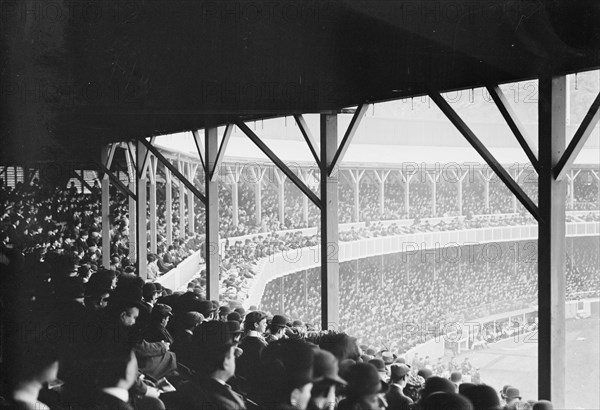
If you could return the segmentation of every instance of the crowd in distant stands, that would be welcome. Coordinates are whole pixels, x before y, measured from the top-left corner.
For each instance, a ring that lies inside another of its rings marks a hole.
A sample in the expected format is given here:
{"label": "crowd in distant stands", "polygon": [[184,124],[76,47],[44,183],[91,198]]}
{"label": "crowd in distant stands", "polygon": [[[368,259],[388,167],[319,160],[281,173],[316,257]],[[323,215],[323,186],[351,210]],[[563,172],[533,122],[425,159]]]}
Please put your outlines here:
{"label": "crowd in distant stands", "polygon": [[[3,375],[0,391],[0,408],[13,409],[181,410],[194,409],[262,409],[267,410],[340,409],[490,410],[553,409],[552,403],[523,397],[519,388],[507,384],[501,389],[488,386],[479,371],[466,359],[462,361],[413,356],[408,364],[406,356],[354,336],[352,332],[316,331],[294,316],[272,315],[252,307],[246,311],[242,306],[206,300],[194,290],[174,292],[120,269],[102,269],[83,278],[75,259],[66,254],[48,253],[41,256],[31,253],[26,256],[4,247],[1,260],[5,284],[0,291],[0,300],[3,306],[0,369]],[[418,316],[420,308],[411,312]]]}
{"label": "crowd in distant stands", "polygon": [[[537,303],[537,261],[536,242],[506,242],[493,251],[482,245],[459,248],[460,252],[449,254],[439,250],[433,255],[431,251],[384,255],[340,263],[340,327],[373,346],[385,346],[395,352],[404,353],[416,345],[432,338],[432,332],[453,321],[477,319],[510,310],[517,306],[530,307]],[[309,323],[318,323],[320,316],[320,273],[317,268],[288,275],[267,284],[259,307],[274,313],[285,311]],[[598,271],[598,237],[569,239],[567,262],[567,300],[599,296],[600,282]],[[406,331],[414,324],[427,327],[427,331]],[[376,320],[386,316],[387,312],[394,312],[394,320],[384,321]],[[570,254],[570,247],[574,248],[574,254]]]}

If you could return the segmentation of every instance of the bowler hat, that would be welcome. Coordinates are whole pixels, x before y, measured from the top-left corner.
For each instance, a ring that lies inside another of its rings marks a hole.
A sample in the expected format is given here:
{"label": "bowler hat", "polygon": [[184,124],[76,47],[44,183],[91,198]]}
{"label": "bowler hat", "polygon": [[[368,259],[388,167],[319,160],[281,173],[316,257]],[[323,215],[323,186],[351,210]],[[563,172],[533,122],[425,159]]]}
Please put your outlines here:
{"label": "bowler hat", "polygon": [[430,395],[434,393],[442,392],[449,393],[456,393],[456,386],[449,380],[438,376],[434,376],[429,378],[425,382],[425,386],[422,392],[422,397],[423,399]]}
{"label": "bowler hat", "polygon": [[228,320],[225,322],[228,328],[228,331],[232,334],[240,334],[244,332],[241,330],[241,326],[239,321],[233,320]]}
{"label": "bowler hat", "polygon": [[187,329],[194,327],[198,325],[203,322],[204,318],[202,314],[198,312],[192,311],[184,313],[184,314],[182,318],[182,322],[184,327]]}
{"label": "bowler hat", "polygon": [[159,317],[173,316],[171,307],[167,305],[158,303],[153,307],[152,312],[152,316]]}
{"label": "bowler hat", "polygon": [[198,308],[199,312],[203,314],[206,317],[210,316],[210,314],[216,310],[216,309],[213,304],[210,300],[205,300],[203,301],[199,301],[198,304]]}
{"label": "bowler hat", "polygon": [[521,397],[519,389],[518,389],[514,387],[508,387],[506,391],[506,399],[508,400],[512,399],[517,398],[520,400],[523,397]]}
{"label": "bowler hat", "polygon": [[422,377],[426,380],[433,375],[433,371],[427,368],[421,368],[417,373],[418,375]]}
{"label": "bowler hat", "polygon": [[374,365],[378,372],[384,372],[386,371],[386,367],[385,366],[384,361],[378,358],[376,358],[369,360],[368,363]]}
{"label": "bowler hat", "polygon": [[408,365],[404,364],[392,364],[390,368],[391,375],[392,379],[399,379],[406,375],[410,373],[411,369]]}
{"label": "bowler hat", "polygon": [[348,385],[347,388],[347,393],[348,397],[359,397],[378,393],[382,392],[382,386],[376,367],[369,363],[356,363],[350,367],[346,373],[346,377]]}
{"label": "bowler hat", "polygon": [[313,368],[314,376],[317,381],[326,380],[332,381],[341,385],[345,385],[348,383],[339,376],[338,362],[333,354],[325,350],[317,350],[315,353]]}

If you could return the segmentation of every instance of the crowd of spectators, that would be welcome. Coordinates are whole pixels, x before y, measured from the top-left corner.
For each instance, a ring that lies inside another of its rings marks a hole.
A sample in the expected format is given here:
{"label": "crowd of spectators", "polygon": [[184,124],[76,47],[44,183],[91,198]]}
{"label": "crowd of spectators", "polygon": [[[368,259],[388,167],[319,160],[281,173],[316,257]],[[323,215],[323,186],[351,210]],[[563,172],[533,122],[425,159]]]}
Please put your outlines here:
{"label": "crowd of spectators", "polygon": [[[451,255],[441,250],[384,255],[340,263],[340,327],[372,346],[386,347],[403,355],[409,349],[431,338],[431,330],[444,328],[445,323],[477,319],[513,309],[517,306],[528,307],[537,304],[537,275],[536,242],[527,241],[501,244],[492,251],[483,244],[460,248]],[[318,323],[320,316],[320,274],[317,268],[288,275],[267,284],[260,305],[266,311],[275,313],[286,311],[308,323]],[[567,296],[569,300],[585,297],[599,297],[600,283],[598,277],[598,238],[570,238],[568,248],[576,250],[567,256]],[[426,328],[427,332],[407,332],[407,323],[415,323]],[[387,312],[394,312],[394,320],[379,321]]]}
{"label": "crowd of spectators", "polygon": [[[192,281],[187,292],[175,292],[138,277],[130,257],[128,207],[126,197],[113,191],[110,205],[111,265],[102,268],[101,241],[100,192],[97,182],[85,195],[74,187],[47,189],[34,180],[29,186],[19,184],[13,189],[0,185],[3,282],[0,295],[2,310],[2,365],[3,381],[0,405],[11,408],[62,408],[135,409],[228,408],[328,408],[333,401],[341,408],[392,408],[383,403],[395,400],[390,386],[399,385],[407,397],[424,409],[450,405],[465,409],[478,408],[478,395],[459,390],[457,373],[466,366],[449,363],[437,376],[416,373],[431,366],[426,360],[410,369],[403,367],[403,353],[429,335],[403,333],[397,323],[428,323],[430,328],[450,320],[493,314],[499,298],[509,305],[536,300],[536,266],[529,258],[532,243],[503,244],[500,258],[484,254],[481,246],[474,246],[453,264],[442,254],[385,255],[340,264],[341,327],[355,338],[340,333],[311,331],[303,322],[317,323],[320,289],[319,273],[315,270],[294,273],[268,285],[261,304],[266,313],[252,309],[247,314],[235,300],[249,283],[261,258],[285,250],[318,245],[320,236],[276,231],[288,227],[277,220],[277,199],[263,202],[264,224],[250,240],[226,242],[223,254],[221,284],[222,303],[204,300],[203,280]],[[423,218],[415,218],[411,225],[372,223],[340,233],[344,242],[378,236],[490,226],[531,224],[532,219],[525,215],[455,218],[436,223],[427,220],[427,191],[415,184],[415,191],[423,200],[414,200],[415,208],[423,210]],[[567,257],[567,293],[571,299],[598,288],[598,238],[570,238],[571,252]],[[201,245],[199,234],[166,246],[163,190],[159,189],[158,255],[149,255],[149,265],[157,276],[178,264]],[[510,324],[501,323],[470,342],[474,348],[510,335]],[[242,221],[252,226],[254,190],[240,189]],[[521,399],[518,389],[506,387],[503,398],[487,396],[496,407],[504,400],[509,407]],[[250,337],[257,339],[264,353],[251,363]],[[174,237],[179,238],[177,189],[173,199]],[[362,214],[365,219],[384,219],[372,205]],[[437,197],[443,202],[452,194],[451,188],[440,186]],[[598,214],[570,217],[576,220],[598,220]],[[295,204],[295,222],[300,224],[299,199]],[[474,386],[476,374],[469,370],[460,374],[471,377]],[[432,392],[443,392],[436,396],[441,402],[427,399]],[[397,320],[381,320],[391,311]],[[201,228],[202,212],[197,212],[197,226]],[[379,195],[371,186],[366,197]],[[220,390],[229,381],[234,390]],[[439,212],[452,213],[451,207],[443,208]],[[295,321],[281,315],[286,311]],[[252,232],[244,228],[235,234]],[[254,380],[248,374],[262,375]]]}
{"label": "crowd of spectators", "polygon": [[373,348],[350,333],[315,330],[294,316],[272,315],[252,307],[247,311],[238,305],[225,305],[205,299],[195,291],[173,292],[118,268],[114,270],[103,269],[93,273],[84,280],[74,259],[65,254],[25,255],[4,247],[1,260],[5,283],[0,294],[3,309],[0,369],[3,375],[0,391],[0,409],[95,409],[99,410],[194,409],[290,409],[465,409],[520,410],[525,404],[535,409],[552,408],[550,402],[525,401],[516,387],[505,387],[502,392],[484,384],[478,372],[468,361],[432,364],[429,358],[413,358],[410,366],[403,355],[394,353],[389,349]]}

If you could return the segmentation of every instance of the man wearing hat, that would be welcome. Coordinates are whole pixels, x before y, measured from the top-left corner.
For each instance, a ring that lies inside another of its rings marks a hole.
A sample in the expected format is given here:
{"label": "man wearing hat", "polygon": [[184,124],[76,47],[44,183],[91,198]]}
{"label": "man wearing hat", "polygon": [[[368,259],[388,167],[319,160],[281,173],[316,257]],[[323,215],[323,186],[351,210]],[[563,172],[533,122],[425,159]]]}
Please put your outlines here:
{"label": "man wearing hat", "polygon": [[206,321],[210,321],[214,319],[214,313],[217,309],[214,305],[210,300],[203,300],[198,303],[198,311],[204,316]]}
{"label": "man wearing hat", "polygon": [[258,398],[261,405],[264,409],[293,410],[305,410],[309,402],[314,379],[313,369],[315,349],[309,344],[299,339],[286,339],[276,341],[268,345],[261,356],[260,388]]}
{"label": "man wearing hat", "polygon": [[385,409],[387,404],[381,395],[382,391],[382,387],[377,370],[371,363],[356,363],[349,367],[345,377],[348,383],[346,390],[346,398],[341,401],[338,406],[338,410],[366,409],[371,410]]}
{"label": "man wearing hat", "polygon": [[142,300],[138,307],[140,311],[138,321],[138,327],[143,330],[149,323],[152,310],[158,298],[159,292],[156,287],[154,283],[148,282],[143,285],[142,290]]}
{"label": "man wearing hat", "polygon": [[347,385],[347,382],[339,376],[338,362],[333,354],[325,350],[315,350],[313,370],[315,379],[311,393],[311,398],[308,407],[309,410],[323,410],[330,409],[336,400],[336,389]]}
{"label": "man wearing hat", "polygon": [[235,348],[236,344],[233,340],[227,324],[219,321],[209,321],[201,324],[195,329],[193,338],[194,352],[193,368],[196,374],[193,380],[183,383],[178,390],[177,395],[179,399],[180,408],[189,409],[246,410],[245,400],[228,385],[227,381],[235,375],[236,365]]}
{"label": "man wearing hat", "polygon": [[231,313],[231,309],[227,306],[220,306],[218,309],[218,320],[224,322],[228,321],[227,316]]}
{"label": "man wearing hat", "polygon": [[178,362],[188,367],[192,367],[192,354],[193,344],[192,339],[195,328],[201,324],[204,320],[202,313],[191,311],[183,314],[181,319],[182,329],[177,331],[172,349],[176,353]]}
{"label": "man wearing hat", "polygon": [[519,389],[511,386],[506,389],[505,399],[506,403],[506,404],[503,409],[510,410],[514,410],[518,408],[518,403],[521,401],[522,397],[521,397]]}
{"label": "man wearing hat", "polygon": [[151,313],[150,322],[147,328],[143,330],[142,334],[144,339],[149,342],[157,342],[162,341],[171,345],[174,341],[174,340],[171,334],[166,328],[170,318],[173,316],[171,307],[163,304],[156,304]]}
{"label": "man wearing hat", "polygon": [[269,343],[282,339],[286,338],[286,330],[288,327],[287,323],[288,321],[287,317],[280,315],[275,315],[271,321],[268,328],[269,332],[265,340]]}
{"label": "man wearing hat", "polygon": [[387,410],[407,410],[413,404],[413,400],[404,394],[404,389],[407,384],[407,380],[410,374],[411,370],[409,366],[405,364],[392,364],[390,371],[390,386],[385,396],[388,403]]}

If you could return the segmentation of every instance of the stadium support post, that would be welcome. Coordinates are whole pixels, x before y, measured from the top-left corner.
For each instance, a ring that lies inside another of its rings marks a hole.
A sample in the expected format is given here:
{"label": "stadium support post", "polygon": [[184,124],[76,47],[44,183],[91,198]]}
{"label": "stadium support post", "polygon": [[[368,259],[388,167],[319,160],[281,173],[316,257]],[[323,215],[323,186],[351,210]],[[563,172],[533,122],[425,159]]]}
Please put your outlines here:
{"label": "stadium support post", "polygon": [[321,170],[320,174],[321,196],[322,205],[321,210],[321,321],[322,329],[339,329],[339,272],[338,219],[338,187],[339,165],[331,169],[332,164],[336,165],[334,161],[336,154],[338,138],[337,121],[337,114],[320,114],[320,130]]}
{"label": "stadium support post", "polygon": [[[194,195],[190,191],[188,194],[188,234],[192,237],[195,233],[195,222]],[[191,162],[188,166],[188,180],[193,183],[194,181],[197,169],[197,165],[191,164]]]}
{"label": "stadium support post", "polygon": [[205,241],[206,269],[207,299],[212,300],[219,300],[219,224],[218,181],[210,177],[215,171],[217,165],[219,144],[218,143],[218,132],[217,128],[207,128],[205,131],[205,169],[206,219],[206,236]]}
{"label": "stadium support post", "polygon": [[565,218],[565,204],[566,182],[556,179],[553,171],[565,150],[566,140],[566,76],[558,77],[542,77],[539,81],[539,206],[540,218],[538,224],[538,294],[539,302],[538,365],[538,399],[552,400],[555,408],[565,408],[565,367],[566,363],[565,306]]}
{"label": "stadium support post", "polygon": [[170,170],[165,166],[164,172],[165,176],[165,208],[166,230],[166,238],[167,246],[170,246],[172,243],[172,230],[173,232],[172,223],[172,178]]}
{"label": "stadium support post", "polygon": [[136,253],[136,269],[140,277],[145,280],[147,279],[147,229],[146,194],[147,188],[146,169],[145,164],[148,153],[146,147],[138,140],[136,150],[136,159],[135,163],[137,180],[136,187],[137,191],[136,194],[137,198],[136,203],[136,216],[137,220],[135,233],[137,246]]}
{"label": "stadium support post", "polygon": [[[136,232],[137,222],[136,213],[137,191],[136,193],[136,198],[129,197],[128,205],[129,213],[128,217],[129,221],[129,253],[128,257],[130,261],[134,261],[136,256],[137,246],[137,237]],[[126,149],[125,155],[126,159],[129,184],[129,191],[136,191],[135,183],[136,179],[136,168],[134,162],[134,152],[133,154],[134,147],[130,144],[125,144],[124,148]]]}
{"label": "stadium support post", "polygon": [[[110,267],[110,219],[109,215],[110,211],[110,180],[107,173],[103,173],[101,180],[101,205],[102,227],[102,263],[103,267],[108,268]],[[112,160],[112,155],[114,155],[114,146],[103,146],[101,153],[101,163],[105,165],[108,169]]]}
{"label": "stadium support post", "polygon": [[[179,238],[183,240],[185,237],[185,224],[186,226],[185,217],[185,187],[183,181],[179,179]],[[185,162],[181,161],[178,161],[178,165],[179,171],[181,175],[185,175]]]}
{"label": "stadium support post", "polygon": [[149,171],[150,181],[150,196],[149,200],[150,214],[150,251],[153,253],[157,253],[157,188],[156,184],[157,164],[157,159],[153,156],[149,157],[150,163]]}

